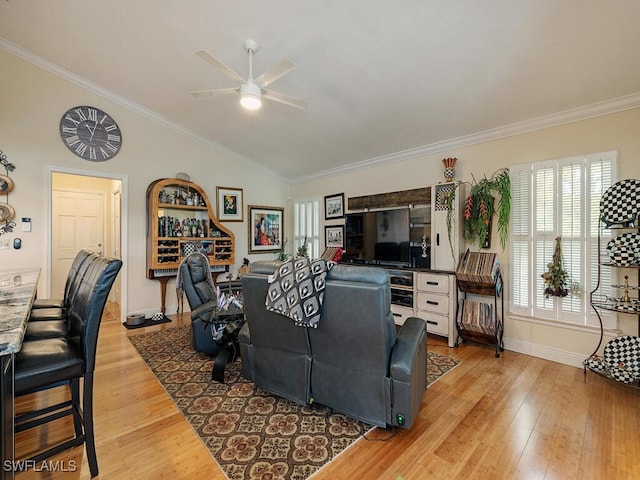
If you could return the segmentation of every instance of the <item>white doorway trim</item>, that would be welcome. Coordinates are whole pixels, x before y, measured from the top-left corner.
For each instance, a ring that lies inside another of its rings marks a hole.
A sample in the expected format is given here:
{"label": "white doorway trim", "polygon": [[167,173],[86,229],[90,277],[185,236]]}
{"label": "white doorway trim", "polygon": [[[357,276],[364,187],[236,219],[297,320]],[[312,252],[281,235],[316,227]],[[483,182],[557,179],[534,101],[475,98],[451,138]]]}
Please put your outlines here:
{"label": "white doorway trim", "polygon": [[120,251],[123,262],[120,273],[121,289],[120,307],[121,315],[121,322],[125,322],[128,309],[127,281],[128,275],[128,262],[124,260],[128,259],[128,231],[126,227],[128,224],[128,176],[119,174],[61,167],[57,166],[45,166],[45,182],[46,186],[45,205],[45,214],[46,222],[44,248],[44,255],[47,274],[45,280],[46,295],[50,295],[51,289],[51,282],[52,260],[51,250],[52,240],[52,226],[51,222],[52,214],[52,175],[55,173],[62,173],[117,180],[121,181],[121,186],[120,239]]}

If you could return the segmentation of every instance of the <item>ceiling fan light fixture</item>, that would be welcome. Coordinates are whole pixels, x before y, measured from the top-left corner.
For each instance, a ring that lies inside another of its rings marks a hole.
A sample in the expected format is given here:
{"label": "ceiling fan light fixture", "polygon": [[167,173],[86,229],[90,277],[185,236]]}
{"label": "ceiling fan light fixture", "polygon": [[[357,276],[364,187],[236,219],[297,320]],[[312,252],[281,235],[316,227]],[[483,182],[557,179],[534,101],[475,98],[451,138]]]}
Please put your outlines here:
{"label": "ceiling fan light fixture", "polygon": [[261,97],[261,91],[260,87],[256,84],[250,81],[248,81],[241,86],[240,90],[241,96],[240,103],[242,107],[248,110],[256,110],[260,108],[262,104]]}

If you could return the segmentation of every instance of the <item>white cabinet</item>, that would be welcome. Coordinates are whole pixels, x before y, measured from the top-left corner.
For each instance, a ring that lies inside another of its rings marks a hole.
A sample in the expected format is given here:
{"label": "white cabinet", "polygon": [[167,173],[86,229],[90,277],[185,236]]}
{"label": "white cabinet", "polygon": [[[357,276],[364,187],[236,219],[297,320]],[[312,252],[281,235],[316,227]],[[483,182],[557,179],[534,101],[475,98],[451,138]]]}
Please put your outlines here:
{"label": "white cabinet", "polygon": [[[457,265],[460,254],[460,245],[462,244],[460,218],[460,207],[464,198],[464,186],[453,183],[442,183],[435,185],[431,188],[432,200],[431,229],[431,269],[436,270],[454,271]],[[447,222],[448,212],[451,205],[452,212],[450,216],[451,226],[451,236],[449,232]],[[455,196],[450,206],[449,200],[451,195]]]}
{"label": "white cabinet", "polygon": [[397,325],[403,325],[407,318],[414,316],[414,312],[413,308],[391,304],[391,311],[393,315],[394,319],[394,323]]}
{"label": "white cabinet", "polygon": [[427,324],[427,332],[436,335],[447,337],[449,347],[454,347],[457,339],[457,331],[455,322],[456,291],[455,274],[416,272],[415,293],[416,300],[415,304],[416,316],[425,320]]}

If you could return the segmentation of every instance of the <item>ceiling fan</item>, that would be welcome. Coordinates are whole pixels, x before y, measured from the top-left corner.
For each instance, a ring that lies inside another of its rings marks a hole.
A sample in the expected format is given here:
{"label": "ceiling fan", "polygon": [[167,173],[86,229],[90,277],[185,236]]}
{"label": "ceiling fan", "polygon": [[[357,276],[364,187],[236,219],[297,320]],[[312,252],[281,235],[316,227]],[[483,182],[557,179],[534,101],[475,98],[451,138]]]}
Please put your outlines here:
{"label": "ceiling fan", "polygon": [[255,110],[260,108],[262,104],[262,98],[274,101],[301,109],[306,108],[307,104],[302,100],[267,89],[268,86],[292,70],[295,66],[294,62],[286,58],[254,79],[253,74],[252,58],[258,47],[254,40],[248,39],[245,43],[245,47],[249,54],[249,73],[246,79],[228,67],[220,60],[206,50],[199,50],[195,53],[201,58],[220,70],[232,79],[240,82],[237,87],[215,89],[189,92],[195,97],[209,97],[222,94],[240,93],[240,102],[243,107],[249,110]]}

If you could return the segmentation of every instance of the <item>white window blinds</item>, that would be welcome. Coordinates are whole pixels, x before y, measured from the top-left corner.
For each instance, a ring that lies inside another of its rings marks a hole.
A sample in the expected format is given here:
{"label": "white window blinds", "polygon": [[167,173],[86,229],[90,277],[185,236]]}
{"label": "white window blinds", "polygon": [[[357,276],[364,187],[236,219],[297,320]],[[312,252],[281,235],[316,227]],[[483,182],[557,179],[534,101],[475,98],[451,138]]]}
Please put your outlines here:
{"label": "white window blinds", "polygon": [[294,203],[294,216],[293,220],[294,234],[293,254],[295,255],[299,247],[303,245],[306,239],[309,258],[317,258],[321,255],[320,246],[320,199],[309,199],[307,200],[296,200]]}
{"label": "white window blinds", "polygon": [[[517,166],[510,168],[512,191],[510,250],[510,310],[515,313],[544,319],[598,326],[598,321],[590,306],[589,296],[597,281],[597,252],[599,205],[602,194],[615,180],[617,161],[617,152],[606,152]],[[570,294],[565,297],[545,297],[543,275],[552,259],[556,237],[562,237],[563,264],[574,286],[580,290],[580,294]],[[600,278],[601,289],[609,294],[611,282],[611,269],[602,267]],[[603,318],[606,327],[614,327],[615,315],[604,313]],[[602,231],[601,236],[610,237],[610,231]]]}

